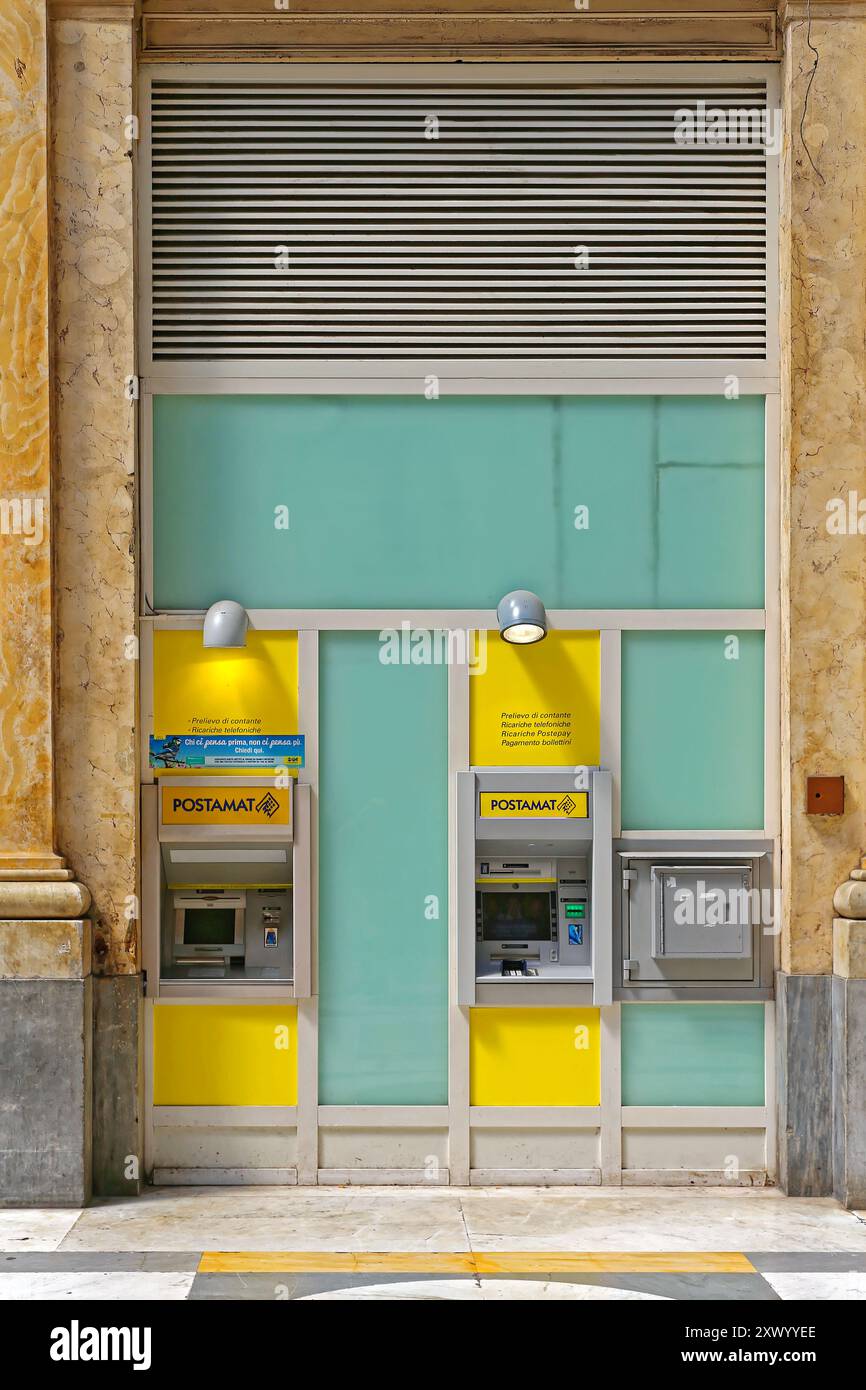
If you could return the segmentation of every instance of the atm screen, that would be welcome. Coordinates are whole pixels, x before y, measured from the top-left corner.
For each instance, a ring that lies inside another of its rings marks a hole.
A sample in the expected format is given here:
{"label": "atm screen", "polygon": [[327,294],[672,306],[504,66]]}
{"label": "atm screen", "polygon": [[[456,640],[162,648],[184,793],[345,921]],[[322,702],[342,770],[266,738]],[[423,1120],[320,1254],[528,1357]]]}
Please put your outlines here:
{"label": "atm screen", "polygon": [[552,894],[548,892],[482,892],[480,896],[482,912],[482,936],[485,941],[514,942],[546,941],[550,939]]}
{"label": "atm screen", "polygon": [[188,946],[197,945],[233,945],[235,937],[235,908],[186,908],[184,914],[183,943]]}

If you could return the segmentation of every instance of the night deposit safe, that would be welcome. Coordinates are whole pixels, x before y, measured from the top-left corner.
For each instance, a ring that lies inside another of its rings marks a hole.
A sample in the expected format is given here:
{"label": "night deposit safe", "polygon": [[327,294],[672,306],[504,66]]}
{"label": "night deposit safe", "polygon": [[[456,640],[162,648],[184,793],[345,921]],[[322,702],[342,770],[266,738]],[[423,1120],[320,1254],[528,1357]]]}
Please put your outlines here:
{"label": "night deposit safe", "polygon": [[684,839],[680,844],[662,843],[638,851],[619,842],[619,887],[616,918],[617,960],[621,973],[617,995],[622,998],[692,997],[697,998],[772,997],[773,945],[777,929],[777,912],[773,882],[773,846],[768,842],[703,842]]}

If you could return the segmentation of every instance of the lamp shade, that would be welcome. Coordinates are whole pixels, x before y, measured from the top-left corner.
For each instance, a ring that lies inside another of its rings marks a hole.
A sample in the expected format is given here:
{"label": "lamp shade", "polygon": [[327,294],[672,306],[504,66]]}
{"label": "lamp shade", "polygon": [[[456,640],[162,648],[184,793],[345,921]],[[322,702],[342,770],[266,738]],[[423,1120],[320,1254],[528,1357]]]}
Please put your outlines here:
{"label": "lamp shade", "polygon": [[543,603],[536,593],[525,590],[515,590],[504,596],[500,601],[497,608],[497,619],[501,637],[505,640],[514,644],[530,644],[541,640],[547,635],[547,614]]}
{"label": "lamp shade", "polygon": [[248,616],[244,607],[233,600],[221,600],[211,605],[205,616],[203,630],[203,645],[207,648],[241,648],[246,646]]}

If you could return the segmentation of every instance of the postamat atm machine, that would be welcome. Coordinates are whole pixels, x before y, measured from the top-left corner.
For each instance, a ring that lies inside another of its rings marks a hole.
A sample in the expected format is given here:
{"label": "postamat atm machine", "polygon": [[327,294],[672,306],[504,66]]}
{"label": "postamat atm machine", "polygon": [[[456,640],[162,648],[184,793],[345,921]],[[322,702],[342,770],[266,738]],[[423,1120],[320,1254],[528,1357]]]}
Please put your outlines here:
{"label": "postamat atm machine", "polygon": [[147,990],[148,996],[216,996],[256,998],[269,991],[294,998],[310,995],[310,787],[293,783],[277,788],[272,777],[163,777],[143,790],[143,904],[145,919]]}
{"label": "postamat atm machine", "polygon": [[511,769],[459,772],[457,789],[458,875],[458,1002],[465,1005],[488,1003],[604,1004],[612,1001],[612,891],[611,774],[596,768],[576,777],[574,769],[527,770]]}
{"label": "postamat atm machine", "polygon": [[630,999],[772,999],[775,937],[774,844],[758,835],[727,839],[694,835],[612,840],[612,778],[602,769],[488,769],[457,773],[457,836],[458,1002],[463,1005],[520,1004],[603,1004]]}

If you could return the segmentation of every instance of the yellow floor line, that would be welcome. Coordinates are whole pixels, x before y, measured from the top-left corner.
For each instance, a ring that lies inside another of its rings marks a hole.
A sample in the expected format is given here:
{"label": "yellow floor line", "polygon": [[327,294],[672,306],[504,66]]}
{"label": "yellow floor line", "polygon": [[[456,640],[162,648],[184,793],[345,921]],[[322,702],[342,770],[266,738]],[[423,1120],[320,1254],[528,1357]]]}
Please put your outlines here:
{"label": "yellow floor line", "polygon": [[204,1252],[199,1265],[199,1272],[323,1273],[327,1272],[346,1273],[380,1272],[476,1274],[472,1253],[384,1252],[334,1253],[322,1252]]}
{"label": "yellow floor line", "polygon": [[754,1267],[744,1255],[734,1252],[476,1252],[476,1270],[480,1274],[525,1273],[755,1273]]}
{"label": "yellow floor line", "polygon": [[482,1275],[516,1273],[552,1274],[557,1273],[755,1273],[754,1267],[743,1253],[734,1252],[347,1252],[204,1252],[197,1269],[201,1273],[356,1273],[378,1272]]}

